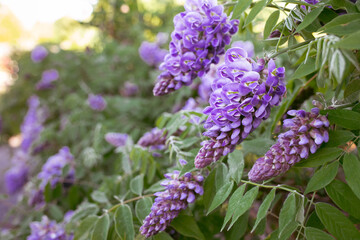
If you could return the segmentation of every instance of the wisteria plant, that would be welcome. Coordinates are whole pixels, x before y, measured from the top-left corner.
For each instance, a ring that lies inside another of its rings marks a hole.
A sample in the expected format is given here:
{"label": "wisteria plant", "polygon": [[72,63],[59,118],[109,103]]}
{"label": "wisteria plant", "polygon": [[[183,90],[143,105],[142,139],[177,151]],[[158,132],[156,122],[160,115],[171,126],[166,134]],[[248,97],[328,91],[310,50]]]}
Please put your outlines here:
{"label": "wisteria plant", "polygon": [[[38,46],[23,58],[31,59],[28,66],[40,68],[24,85],[31,85],[27,109],[20,129],[23,141],[13,157],[4,179],[7,192],[3,200],[14,205],[2,220],[0,239],[58,240],[113,240],[152,239],[157,240],[186,239],[246,239],[290,239],[327,240],[360,239],[360,38],[360,2],[351,0],[302,0],[235,0],[231,1],[201,0],[185,0],[183,10],[171,13],[174,20],[166,28],[152,32],[151,37],[130,47],[128,39],[107,51],[106,47],[72,55],[78,64],[55,61],[56,57],[46,46]],[[145,19],[150,13],[142,13],[140,1],[129,9]],[[10,117],[2,110],[5,123],[14,127]],[[19,60],[20,81],[26,77]],[[118,49],[119,56],[114,56],[112,49]],[[14,96],[18,85],[12,87]],[[103,59],[112,59],[102,65]],[[74,72],[79,79],[71,78]],[[9,109],[5,104],[0,109]]]}

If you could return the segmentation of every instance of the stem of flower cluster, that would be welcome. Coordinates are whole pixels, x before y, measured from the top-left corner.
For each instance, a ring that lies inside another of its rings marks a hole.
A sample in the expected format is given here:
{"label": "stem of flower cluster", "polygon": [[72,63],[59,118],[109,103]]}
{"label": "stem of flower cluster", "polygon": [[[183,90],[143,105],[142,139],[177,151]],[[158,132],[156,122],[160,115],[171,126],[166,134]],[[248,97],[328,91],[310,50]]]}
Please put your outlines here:
{"label": "stem of flower cluster", "polygon": [[293,193],[298,195],[303,198],[305,198],[305,196],[298,192],[298,191],[287,188],[280,185],[275,186],[273,185],[267,185],[255,183],[250,181],[242,180],[241,181],[241,182],[250,184],[256,186],[262,187],[264,188],[279,189]]}
{"label": "stem of flower cluster", "polygon": [[285,48],[269,56],[269,58],[273,58],[284,53],[288,52],[290,50],[295,49],[299,47],[303,46],[311,42],[312,41],[314,40],[308,40],[303,42],[302,42],[291,46],[287,48]]}
{"label": "stem of flower cluster", "polygon": [[149,194],[147,195],[140,196],[130,199],[129,199],[115,205],[108,210],[107,211],[107,212],[111,212],[114,211],[120,206],[124,204],[126,204],[137,200],[147,197],[155,196],[153,194]]}

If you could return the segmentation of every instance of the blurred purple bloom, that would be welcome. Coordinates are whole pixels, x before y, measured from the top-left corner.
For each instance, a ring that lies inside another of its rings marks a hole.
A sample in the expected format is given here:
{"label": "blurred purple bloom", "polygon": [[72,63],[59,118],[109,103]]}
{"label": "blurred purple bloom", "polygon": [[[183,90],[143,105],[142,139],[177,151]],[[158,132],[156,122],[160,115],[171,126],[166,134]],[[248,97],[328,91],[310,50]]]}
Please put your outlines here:
{"label": "blurred purple bloom", "polygon": [[47,57],[48,53],[47,49],[44,47],[40,45],[38,46],[37,46],[33,49],[31,53],[31,57],[32,61],[36,63],[40,62]]}
{"label": "blurred purple bloom", "polygon": [[21,190],[23,186],[27,183],[28,179],[29,168],[25,163],[21,162],[19,163],[15,163],[10,169],[6,171],[5,176],[5,186],[8,193],[8,194],[13,195]]}
{"label": "blurred purple bloom", "polygon": [[106,109],[107,104],[104,98],[100,95],[89,94],[88,99],[88,103],[90,107],[90,108],[96,111],[102,111]]}
{"label": "blurred purple bloom", "polygon": [[254,57],[255,54],[254,47],[253,43],[250,41],[235,41],[237,42],[233,42],[231,46],[234,47],[238,47],[244,49],[247,53],[250,58]]}
{"label": "blurred purple bloom", "polygon": [[169,36],[170,35],[166,32],[159,32],[156,37],[156,43],[160,46],[166,43],[167,43]]}
{"label": "blurred purple bloom", "polygon": [[119,133],[110,132],[105,135],[105,140],[112,145],[116,147],[118,147],[125,146],[126,144],[127,138],[128,140],[128,136],[127,134]]}
{"label": "blurred purple bloom", "polygon": [[174,18],[174,30],[171,35],[171,41],[169,45],[169,53],[165,56],[164,61],[159,68],[162,72],[159,76],[156,84],[153,90],[155,96],[165,95],[178,89],[185,85],[189,87],[195,78],[204,76],[209,70],[212,63],[216,65],[219,61],[219,56],[225,53],[224,47],[230,43],[232,35],[237,33],[239,20],[229,20],[221,5],[217,5],[217,1],[203,0],[187,0],[185,3],[185,12],[178,13]]}
{"label": "blurred purple bloom", "polygon": [[128,82],[125,82],[124,86],[121,90],[121,95],[125,97],[131,97],[137,95],[139,91],[139,87],[135,84],[131,82],[127,81]]}
{"label": "blurred purple bloom", "polygon": [[290,115],[295,117],[293,119],[284,119],[284,127],[289,129],[288,131],[279,135],[277,143],[272,146],[265,156],[258,159],[248,174],[250,180],[256,182],[263,181],[279,175],[289,170],[291,166],[303,159],[307,159],[310,154],[314,154],[323,142],[328,142],[329,138],[328,130],[329,122],[325,116],[319,115],[319,108],[313,108],[310,113],[303,110],[292,110],[287,113]]}
{"label": "blurred purple bloom", "polygon": [[[42,171],[38,174],[38,178],[42,180],[40,187],[44,189],[49,182],[53,188],[58,182],[62,181],[66,184],[73,184],[75,176],[74,159],[73,155],[70,153],[70,149],[67,147],[62,147],[58,153],[50,157],[44,165],[43,164]],[[62,174],[63,168],[68,165],[70,166],[69,170],[65,179],[63,179]]]}
{"label": "blurred purple bloom", "polygon": [[144,41],[139,48],[139,54],[142,60],[150,66],[154,66],[155,67],[159,65],[164,59],[165,55],[168,53],[167,50],[161,49],[157,43],[152,43],[145,41]]}
{"label": "blurred purple bloom", "polygon": [[182,210],[186,209],[189,203],[193,203],[196,199],[196,195],[203,195],[203,189],[202,184],[204,177],[198,173],[192,173],[188,172],[184,174],[184,176],[179,177],[179,171],[173,171],[175,172],[164,174],[167,179],[160,184],[165,187],[165,191],[155,193],[156,198],[149,215],[145,219],[140,229],[141,234],[147,237],[153,236],[159,232],[164,231],[173,219],[177,217]]}
{"label": "blurred purple bloom", "polygon": [[188,163],[185,159],[179,159],[179,161],[180,165],[184,166],[185,165]]}
{"label": "blurred purple bloom", "polygon": [[59,74],[57,70],[55,69],[48,69],[50,70],[46,70],[42,73],[42,77],[41,80],[37,83],[36,88],[37,90],[41,90],[53,88],[54,87],[53,82],[59,79]]}
{"label": "blurred purple bloom", "polygon": [[202,168],[218,160],[234,150],[237,144],[239,144],[265,120],[270,116],[271,107],[278,105],[281,101],[286,91],[283,81],[285,74],[285,68],[276,68],[274,61],[270,60],[268,64],[268,68],[264,69],[265,60],[261,59],[256,62],[247,56],[247,52],[241,48],[230,48],[225,55],[225,63],[217,69],[218,77],[212,84],[212,93],[209,100],[210,105],[202,111],[209,116],[204,125],[206,132],[203,134],[211,139],[202,142],[202,147],[195,159],[195,167]]}
{"label": "blurred purple bloom", "polygon": [[222,56],[218,64],[212,64],[211,63],[209,72],[208,72],[202,77],[201,78],[201,83],[198,88],[198,94],[200,98],[203,102],[208,103],[212,90],[211,86],[214,80],[218,77],[217,74],[217,68],[224,63],[224,59]]}
{"label": "blurred purple bloom", "polygon": [[162,129],[154,128],[151,131],[147,132],[138,140],[137,144],[145,148],[149,148],[150,151],[152,151],[154,156],[156,157],[160,157],[162,155],[154,151],[160,150],[164,150],[165,149],[166,137],[163,130]]}
{"label": "blurred purple bloom", "polygon": [[41,222],[31,222],[30,225],[31,231],[31,235],[27,237],[27,240],[72,240],[74,236],[70,235],[66,235],[65,228],[63,224],[59,224],[52,220],[49,220],[47,216],[42,216],[42,218]]}
{"label": "blurred purple bloom", "polygon": [[45,205],[45,201],[43,191],[42,189],[36,189],[38,190],[33,189],[30,194],[30,196],[28,202],[29,206],[34,207],[36,208],[34,209],[38,209]]}

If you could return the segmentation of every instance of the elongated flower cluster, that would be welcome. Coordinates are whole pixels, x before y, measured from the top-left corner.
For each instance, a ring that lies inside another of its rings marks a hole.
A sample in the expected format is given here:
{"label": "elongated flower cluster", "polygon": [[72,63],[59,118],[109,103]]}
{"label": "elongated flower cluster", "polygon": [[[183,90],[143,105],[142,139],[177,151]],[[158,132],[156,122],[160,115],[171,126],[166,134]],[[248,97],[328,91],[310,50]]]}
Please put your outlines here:
{"label": "elongated flower cluster", "polygon": [[5,186],[8,194],[13,195],[20,191],[25,184],[27,183],[28,179],[29,168],[27,164],[26,164],[28,156],[27,153],[26,155],[22,150],[16,152],[14,156],[11,160],[12,164],[12,167],[8,170],[6,172],[4,178]]}
{"label": "elongated flower cluster", "polygon": [[107,104],[104,98],[100,95],[89,94],[88,99],[88,104],[92,110],[99,111],[99,112],[105,110]]}
{"label": "elongated flower cluster", "polygon": [[207,131],[203,134],[211,139],[202,142],[202,147],[195,159],[195,167],[202,168],[217,160],[222,156],[226,155],[234,150],[236,145],[240,143],[253,131],[259,126],[262,121],[268,118],[272,107],[278,105],[282,99],[286,91],[283,81],[285,71],[284,67],[276,68],[274,61],[270,60],[268,64],[268,68],[264,70],[264,62],[261,58],[257,63],[252,59],[247,57],[247,52],[241,48],[230,48],[225,55],[225,64],[218,68],[218,74],[219,78],[215,80],[212,86],[213,90],[209,101],[210,105],[204,111],[208,116],[204,126]]}
{"label": "elongated flower cluster", "polygon": [[185,3],[185,12],[177,14],[174,18],[174,30],[171,35],[172,40],[169,45],[169,49],[170,53],[166,55],[164,61],[159,68],[162,72],[158,78],[158,81],[153,90],[155,96],[165,95],[180,88],[184,85],[190,85],[197,76],[201,77],[209,71],[211,63],[219,63],[219,56],[225,53],[224,47],[229,44],[231,40],[231,36],[237,32],[239,20],[229,20],[224,11],[223,6],[217,4],[217,0],[187,0]]}
{"label": "elongated flower cluster", "polygon": [[[151,151],[161,150],[165,149],[166,137],[163,130],[162,129],[154,128],[151,131],[147,132],[138,140],[137,144],[143,147],[147,148]],[[153,155],[156,156],[162,156],[154,152]]]}
{"label": "elongated flower cluster", "polygon": [[[38,178],[42,180],[40,186],[43,190],[49,182],[53,188],[59,181],[63,180],[67,184],[71,184],[74,180],[75,175],[74,162],[74,158],[70,151],[69,147],[62,147],[58,153],[50,157],[44,165],[43,164],[42,171],[38,174]],[[62,173],[63,169],[67,165],[71,166],[70,167],[67,174],[66,179],[63,179]]]}
{"label": "elongated flower cluster", "polygon": [[189,203],[193,203],[196,199],[196,195],[203,195],[203,190],[202,183],[204,179],[203,176],[197,173],[192,173],[188,172],[184,174],[184,176],[179,177],[179,171],[175,171],[172,173],[165,174],[166,179],[161,185],[165,187],[165,191],[155,193],[156,198],[149,215],[145,219],[140,229],[141,234],[149,237],[154,235],[161,231],[164,231],[173,219],[178,216],[181,210],[186,209]]}
{"label": "elongated flower cluster", "polygon": [[57,70],[55,69],[48,69],[50,70],[45,70],[42,74],[42,76],[41,80],[37,83],[36,88],[37,90],[41,90],[50,89],[54,87],[54,86],[53,82],[59,79],[59,74]]}
{"label": "elongated flower cluster", "polygon": [[161,63],[163,62],[165,56],[167,55],[168,51],[160,48],[159,44],[150,42],[144,41],[139,48],[139,54],[143,61],[150,66],[157,66]]}
{"label": "elongated flower cluster", "polygon": [[288,131],[279,135],[277,143],[272,146],[265,156],[258,159],[252,168],[248,175],[249,179],[254,182],[263,181],[279,175],[289,170],[289,168],[302,159],[308,158],[309,154],[314,154],[323,142],[328,142],[329,136],[327,128],[329,127],[329,122],[325,116],[319,115],[319,108],[313,108],[310,113],[303,110],[292,110],[287,113],[295,118],[284,120],[284,127],[288,128]]}
{"label": "elongated flower cluster", "polygon": [[128,136],[127,134],[111,132],[105,135],[105,140],[112,145],[116,147],[118,147],[125,146],[126,144],[127,138],[128,140]]}
{"label": "elongated flower cluster", "polygon": [[66,234],[64,225],[63,224],[59,224],[52,220],[49,220],[47,216],[43,216],[41,222],[31,222],[30,225],[31,231],[31,235],[27,237],[27,240],[72,240],[74,236]]}

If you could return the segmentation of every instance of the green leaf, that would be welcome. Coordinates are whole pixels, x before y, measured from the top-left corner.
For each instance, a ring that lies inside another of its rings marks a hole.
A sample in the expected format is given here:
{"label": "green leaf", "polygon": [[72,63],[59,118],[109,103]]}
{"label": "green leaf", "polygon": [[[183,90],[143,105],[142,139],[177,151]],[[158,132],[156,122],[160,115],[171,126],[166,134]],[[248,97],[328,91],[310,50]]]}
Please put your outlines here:
{"label": "green leaf", "polygon": [[275,188],[270,191],[270,192],[265,198],[260,206],[258,211],[257,214],[256,220],[254,225],[251,231],[252,232],[253,232],[264,217],[266,217],[268,211],[275,196],[276,189]]}
{"label": "green leaf", "polygon": [[356,32],[346,36],[341,40],[337,42],[337,43],[332,46],[337,47],[339,47],[340,48],[353,50],[358,49],[360,49],[360,40],[359,42],[360,36],[360,31],[358,31]]}
{"label": "green leaf", "polygon": [[173,239],[168,233],[164,232],[161,232],[153,236],[153,240],[173,240]]}
{"label": "green leaf", "polygon": [[[359,100],[360,94],[360,81],[359,79],[355,79],[353,80],[347,84],[347,85],[344,92],[344,97],[347,98],[352,96],[352,95],[354,96],[354,100]],[[359,24],[360,26],[360,23]]]}
{"label": "green leaf", "polygon": [[90,238],[91,231],[93,227],[98,219],[98,217],[96,216],[89,216],[82,220],[79,226],[75,230],[74,236],[74,240],[89,240]]}
{"label": "green leaf", "polygon": [[133,178],[130,182],[130,188],[131,192],[137,195],[141,195],[143,190],[144,179],[144,175],[142,174],[139,175]]}
{"label": "green leaf", "polygon": [[344,57],[339,49],[336,49],[333,53],[330,60],[329,67],[329,71],[334,75],[337,82],[338,83],[340,83],[342,80],[343,79],[346,66],[346,62]]}
{"label": "green leaf", "polygon": [[96,204],[90,203],[82,203],[75,212],[73,216],[71,218],[71,222],[76,222],[81,219],[87,216],[92,215],[96,215],[99,210],[98,206]]}
{"label": "green leaf", "polygon": [[235,150],[235,151],[229,154],[228,156],[229,174],[230,178],[234,180],[237,184],[239,184],[241,179],[244,167],[244,158],[242,152],[239,150]]}
{"label": "green leaf", "polygon": [[339,163],[340,162],[336,161],[332,163],[323,167],[315,173],[309,182],[304,193],[306,194],[320,189],[326,186],[336,177],[338,170]]}
{"label": "green leaf", "polygon": [[341,15],[335,18],[326,24],[321,28],[320,27],[319,31],[323,31],[337,26],[341,26],[355,20],[359,20],[360,18],[360,13],[353,13],[349,14],[350,13],[342,15]]}
{"label": "green leaf", "polygon": [[335,10],[340,9],[346,9],[348,13],[354,13],[358,12],[355,5],[351,2],[348,0],[330,0],[330,4]]}
{"label": "green leaf", "polygon": [[93,191],[91,194],[91,198],[95,201],[99,203],[108,203],[108,200],[105,193],[97,190]]}
{"label": "green leaf", "polygon": [[353,191],[358,198],[360,198],[360,163],[356,156],[351,154],[348,154],[344,156],[343,167],[345,174],[345,178],[349,185],[349,186]]}
{"label": "green leaf", "polygon": [[327,113],[329,121],[333,124],[335,124],[345,128],[353,130],[360,129],[360,124],[358,124],[360,121],[360,113],[354,111],[343,109],[337,109],[333,110],[327,110],[323,113]]}
{"label": "green leaf", "polygon": [[242,144],[242,150],[245,156],[248,153],[253,153],[257,155],[264,155],[268,150],[274,143],[274,141],[270,139],[262,138],[256,138],[258,139],[244,141]]}
{"label": "green leaf", "polygon": [[123,240],[134,239],[135,234],[134,230],[132,213],[130,207],[127,205],[120,205],[117,209],[114,216],[115,228],[116,232],[120,238],[121,239]]}
{"label": "green leaf", "polygon": [[315,228],[310,227],[306,227],[305,230],[305,235],[307,240],[335,240],[334,238],[323,231],[320,230]]}
{"label": "green leaf", "polygon": [[96,222],[92,233],[91,240],[106,240],[108,235],[108,231],[110,226],[110,219],[108,214],[106,212],[104,215],[99,218]]}
{"label": "green leaf", "polygon": [[306,15],[303,21],[297,28],[295,33],[297,33],[304,29],[312,23],[314,22],[314,21],[320,14],[323,11],[324,7],[325,6],[321,6],[321,7],[313,9],[311,12]]}
{"label": "green leaf", "polygon": [[49,214],[51,218],[56,220],[57,221],[61,221],[63,219],[63,215],[62,211],[60,207],[54,204],[49,204],[48,208]]}
{"label": "green leaf", "polygon": [[260,187],[256,186],[248,191],[242,198],[234,212],[233,215],[232,220],[228,228],[228,231],[238,219],[241,216],[251,207],[258,194],[259,188]]}
{"label": "green leaf", "polygon": [[195,238],[199,240],[205,240],[205,237],[199,228],[193,216],[184,215],[180,215],[174,219],[171,223],[171,226],[175,228],[176,231],[185,236]]}
{"label": "green leaf", "polygon": [[335,35],[342,36],[349,34],[351,34],[357,31],[358,31],[358,26],[360,23],[360,19],[357,19],[357,20],[349,22],[345,24],[343,24],[326,29],[324,32]]}
{"label": "green leaf", "polygon": [[264,39],[267,39],[273,30],[276,25],[277,22],[279,18],[280,12],[278,9],[277,11],[273,12],[269,17],[266,22],[264,29]]}
{"label": "green leaf", "polygon": [[292,220],[293,221],[289,222],[281,233],[281,234],[278,239],[279,240],[288,240],[292,234],[297,228],[299,225],[296,221]]}
{"label": "green leaf", "polygon": [[266,5],[267,4],[267,0],[262,0],[258,2],[257,2],[251,10],[245,21],[244,27],[245,26],[246,26],[254,20],[254,19],[259,13]]}
{"label": "green leaf", "polygon": [[282,236],[284,231],[289,224],[295,220],[296,212],[296,201],[294,193],[290,193],[292,194],[289,194],[284,203],[280,211],[279,218],[279,239]]}
{"label": "green leaf", "polygon": [[230,194],[233,188],[234,183],[235,182],[231,181],[222,186],[219,190],[220,191],[217,191],[215,196],[213,200],[207,213],[208,214],[211,212],[221,204],[225,201]]}
{"label": "green leaf", "polygon": [[228,207],[224,221],[221,231],[223,230],[226,225],[233,215],[234,212],[239,204],[241,203],[244,191],[245,191],[246,184],[243,184],[233,193],[229,201]]}
{"label": "green leaf", "polygon": [[300,162],[295,165],[295,167],[317,167],[322,165],[330,161],[334,160],[338,158],[342,152],[342,150],[338,148],[320,148],[316,153],[312,154],[306,159],[301,160]]}
{"label": "green leaf", "polygon": [[150,213],[153,202],[151,198],[150,197],[146,197],[137,201],[135,207],[135,213],[139,221],[142,223],[142,222],[149,213]]}
{"label": "green leaf", "polygon": [[345,183],[339,180],[335,179],[334,181],[329,184],[326,188],[326,191],[328,195],[335,204],[342,209],[358,219],[360,219],[360,200],[353,192],[349,186]]}
{"label": "green leaf", "polygon": [[336,147],[341,145],[345,145],[348,141],[352,140],[355,136],[351,131],[343,130],[330,130],[329,133],[329,142],[325,144],[324,145],[325,149],[327,147]]}
{"label": "green leaf", "polygon": [[303,62],[296,70],[292,76],[291,76],[289,80],[298,79],[302,78],[316,71],[316,68],[315,59],[311,58],[308,58],[307,62]]}
{"label": "green leaf", "polygon": [[50,180],[46,185],[44,191],[44,198],[46,203],[47,201],[47,203],[51,201],[52,199],[52,188],[50,182]]}
{"label": "green leaf", "polygon": [[238,19],[245,10],[249,8],[249,7],[252,2],[252,0],[238,0],[238,2],[235,6],[233,12],[232,18],[230,19]]}
{"label": "green leaf", "polygon": [[360,239],[360,233],[355,227],[351,221],[345,216],[336,208],[328,204],[324,203],[317,203],[315,206],[316,212],[321,221],[324,225],[327,230],[330,233],[338,239]]}

